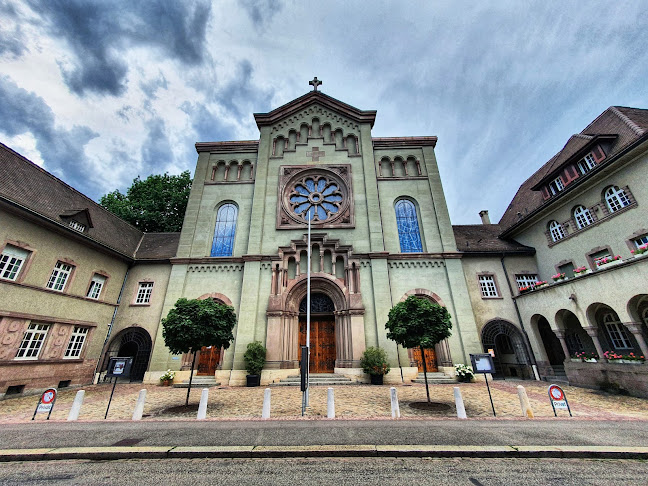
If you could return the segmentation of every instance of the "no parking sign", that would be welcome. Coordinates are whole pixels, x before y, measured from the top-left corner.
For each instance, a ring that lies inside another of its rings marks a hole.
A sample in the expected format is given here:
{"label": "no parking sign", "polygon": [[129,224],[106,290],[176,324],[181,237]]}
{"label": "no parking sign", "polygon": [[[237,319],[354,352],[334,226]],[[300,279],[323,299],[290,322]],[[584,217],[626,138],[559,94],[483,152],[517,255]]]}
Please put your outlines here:
{"label": "no parking sign", "polygon": [[47,420],[49,420],[56,399],[57,393],[57,389],[51,388],[44,391],[40,398],[37,406],[32,418],[33,421],[37,413],[48,413]]}
{"label": "no parking sign", "polygon": [[556,409],[566,409],[569,411],[569,415],[572,416],[572,414],[566,397],[561,387],[557,385],[553,384],[548,387],[548,392],[554,413],[555,416],[557,416]]}

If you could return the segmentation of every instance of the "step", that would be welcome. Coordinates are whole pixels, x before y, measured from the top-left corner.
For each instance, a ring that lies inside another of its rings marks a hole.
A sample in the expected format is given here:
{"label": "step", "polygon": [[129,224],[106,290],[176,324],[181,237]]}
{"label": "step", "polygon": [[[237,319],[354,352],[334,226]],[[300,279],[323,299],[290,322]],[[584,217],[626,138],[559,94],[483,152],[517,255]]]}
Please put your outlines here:
{"label": "step", "polygon": [[[433,379],[435,380],[428,379],[428,384],[432,385],[441,384],[457,384],[458,382],[457,380],[449,378],[444,378],[446,379]],[[412,383],[420,383],[425,384],[425,380],[423,378],[419,379],[418,378],[413,380],[412,379]]]}
{"label": "step", "polygon": [[[209,387],[220,386],[220,382],[218,382],[213,378],[194,378],[191,384],[192,388],[195,387]],[[179,383],[175,383],[171,386],[174,388],[189,388],[189,380],[185,380]]]}
{"label": "step", "polygon": [[[357,385],[360,383],[348,380],[350,381],[331,381],[323,382],[325,381],[317,382],[310,382],[310,386],[338,386],[353,385]],[[280,381],[282,382],[274,383],[267,385],[272,387],[279,386],[300,386],[300,382],[288,382]]]}

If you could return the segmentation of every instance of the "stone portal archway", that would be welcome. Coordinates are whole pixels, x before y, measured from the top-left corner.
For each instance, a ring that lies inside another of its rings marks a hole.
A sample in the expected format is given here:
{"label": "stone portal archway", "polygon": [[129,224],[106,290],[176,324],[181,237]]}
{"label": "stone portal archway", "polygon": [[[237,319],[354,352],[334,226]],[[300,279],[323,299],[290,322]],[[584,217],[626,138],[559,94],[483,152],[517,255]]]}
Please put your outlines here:
{"label": "stone portal archway", "polygon": [[[359,368],[359,360],[365,348],[364,331],[364,311],[359,293],[349,294],[348,289],[342,285],[340,280],[329,274],[316,273],[311,276],[311,295],[322,295],[332,303],[334,309],[327,315],[332,316],[334,324],[333,328],[335,353],[334,368]],[[266,368],[298,368],[300,333],[300,305],[307,295],[306,275],[302,275],[294,280],[276,300],[271,297],[267,314],[268,324],[266,346],[268,350]]]}
{"label": "stone portal archway", "polygon": [[529,356],[522,333],[516,326],[505,320],[498,319],[489,322],[482,328],[482,343],[484,352],[488,352],[491,348],[496,353],[494,358],[496,373],[492,376],[495,378],[503,378],[507,376],[522,378],[530,378],[532,375]]}
{"label": "stone portal archway", "polygon": [[112,340],[105,355],[103,369],[107,368],[110,357],[133,357],[133,362],[131,368],[130,381],[142,381],[147,369],[152,346],[152,341],[150,335],[145,329],[138,327],[129,327],[118,333]]}

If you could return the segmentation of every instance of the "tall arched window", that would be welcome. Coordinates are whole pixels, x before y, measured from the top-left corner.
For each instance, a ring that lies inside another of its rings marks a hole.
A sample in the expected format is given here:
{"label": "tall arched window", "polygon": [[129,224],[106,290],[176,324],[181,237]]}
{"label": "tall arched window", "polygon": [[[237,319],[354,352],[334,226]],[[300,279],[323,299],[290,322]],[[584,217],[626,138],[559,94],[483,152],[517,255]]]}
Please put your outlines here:
{"label": "tall arched window", "polygon": [[589,209],[581,205],[575,208],[574,213],[574,218],[576,222],[578,229],[581,229],[593,223],[594,221],[593,217]]}
{"label": "tall arched window", "polygon": [[608,208],[612,213],[617,211],[624,207],[630,205],[630,201],[627,195],[623,190],[616,186],[610,186],[605,192],[605,198]]}
{"label": "tall arched window", "polygon": [[234,240],[238,210],[234,204],[228,203],[221,206],[218,210],[211,253],[211,257],[222,256],[232,256],[233,252]]}
{"label": "tall arched window", "polygon": [[551,221],[549,225],[549,229],[551,237],[554,242],[558,241],[564,238],[566,236],[562,227],[558,222],[554,220],[555,221]]}
{"label": "tall arched window", "polygon": [[408,200],[399,200],[395,205],[395,210],[400,244],[401,252],[422,252],[423,250],[419,228],[416,209],[413,203]]}

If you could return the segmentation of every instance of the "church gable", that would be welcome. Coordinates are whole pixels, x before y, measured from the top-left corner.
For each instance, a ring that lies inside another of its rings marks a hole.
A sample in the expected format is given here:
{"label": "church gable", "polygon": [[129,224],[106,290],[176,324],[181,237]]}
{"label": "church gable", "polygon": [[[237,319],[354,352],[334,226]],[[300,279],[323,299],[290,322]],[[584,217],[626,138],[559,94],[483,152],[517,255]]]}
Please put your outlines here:
{"label": "church gable", "polygon": [[310,140],[319,147],[329,145],[332,151],[339,150],[346,150],[349,156],[360,155],[359,146],[360,124],[345,114],[319,103],[315,103],[286,117],[274,124],[271,129],[272,148],[271,157],[283,157],[284,153],[296,152],[300,146],[308,146]]}

